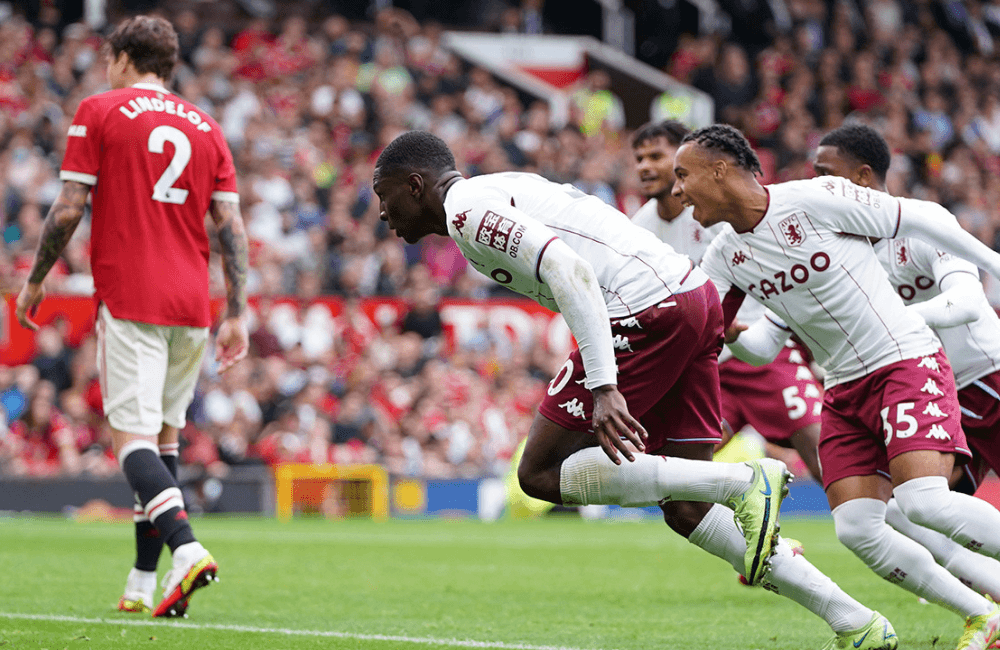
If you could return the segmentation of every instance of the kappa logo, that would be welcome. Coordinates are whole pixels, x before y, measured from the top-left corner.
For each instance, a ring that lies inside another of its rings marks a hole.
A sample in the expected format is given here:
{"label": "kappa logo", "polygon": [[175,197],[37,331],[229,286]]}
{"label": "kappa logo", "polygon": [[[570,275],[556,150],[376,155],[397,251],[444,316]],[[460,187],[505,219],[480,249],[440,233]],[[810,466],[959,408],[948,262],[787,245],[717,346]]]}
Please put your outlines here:
{"label": "kappa logo", "polygon": [[471,210],[464,211],[466,212],[456,214],[452,224],[460,235],[463,235],[462,230],[466,223],[468,218],[469,213]]}
{"label": "kappa logo", "polygon": [[747,261],[747,255],[742,251],[736,251],[732,259],[732,265],[737,266]]}
{"label": "kappa logo", "polygon": [[86,137],[87,133],[87,129],[86,125],[72,124],[68,129],[68,137]]}
{"label": "kappa logo", "polygon": [[922,413],[925,415],[930,415],[934,417],[947,418],[948,414],[941,410],[939,406],[934,402],[930,402],[925,408]]}
{"label": "kappa logo", "polygon": [[630,342],[628,337],[616,334],[613,339],[613,347],[618,350],[626,350],[629,352],[634,352],[630,346]]}
{"label": "kappa logo", "polygon": [[940,370],[940,366],[936,358],[930,356],[926,356],[921,358],[921,360],[918,365],[918,368],[927,368],[937,372],[941,371]]}
{"label": "kappa logo", "polygon": [[702,239],[703,239],[702,232],[700,228],[696,228],[692,234],[694,243],[701,243]]}
{"label": "kappa logo", "polygon": [[934,380],[929,378],[921,389],[921,391],[932,395],[939,396],[944,395]]}
{"label": "kappa logo", "polygon": [[613,326],[614,325],[624,328],[633,328],[643,329],[637,318],[633,316],[613,322]]}
{"label": "kappa logo", "polygon": [[925,437],[940,440],[951,441],[951,436],[940,424],[933,424],[929,432]]}
{"label": "kappa logo", "polygon": [[806,239],[805,231],[798,219],[797,215],[794,214],[779,222],[778,227],[789,247],[797,247],[802,245]]}
{"label": "kappa logo", "polygon": [[571,416],[586,419],[583,403],[576,398],[558,405],[560,408],[564,408]]}
{"label": "kappa logo", "polygon": [[896,266],[906,266],[909,262],[909,255],[905,240],[894,240],[893,245],[894,245],[895,261]]}

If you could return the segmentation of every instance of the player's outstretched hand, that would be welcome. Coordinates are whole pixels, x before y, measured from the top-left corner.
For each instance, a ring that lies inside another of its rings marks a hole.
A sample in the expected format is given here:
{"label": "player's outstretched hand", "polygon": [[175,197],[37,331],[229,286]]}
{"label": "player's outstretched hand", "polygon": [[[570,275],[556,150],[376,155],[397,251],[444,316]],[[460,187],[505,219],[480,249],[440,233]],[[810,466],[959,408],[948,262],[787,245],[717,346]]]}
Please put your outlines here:
{"label": "player's outstretched hand", "polygon": [[619,450],[630,462],[634,461],[634,455],[623,438],[630,442],[640,451],[645,451],[644,440],[649,436],[640,423],[629,414],[625,399],[615,385],[606,385],[593,389],[593,422],[594,432],[602,449],[614,463],[620,465]]}
{"label": "player's outstretched hand", "polygon": [[216,336],[216,360],[219,364],[218,373],[223,373],[248,355],[249,338],[246,323],[241,317],[231,317],[222,321]]}
{"label": "player's outstretched hand", "polygon": [[35,311],[46,295],[42,285],[26,282],[19,294],[16,301],[16,315],[17,319],[22,326],[33,331],[39,331],[39,326],[30,319],[29,314],[34,317]]}

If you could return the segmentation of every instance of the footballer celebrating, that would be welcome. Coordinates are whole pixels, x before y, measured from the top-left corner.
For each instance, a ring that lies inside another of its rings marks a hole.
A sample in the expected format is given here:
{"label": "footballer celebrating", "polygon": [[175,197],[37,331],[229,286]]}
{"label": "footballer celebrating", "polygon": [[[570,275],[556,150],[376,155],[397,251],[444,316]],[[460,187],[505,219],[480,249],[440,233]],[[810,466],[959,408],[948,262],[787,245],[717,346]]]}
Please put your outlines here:
{"label": "footballer celebrating", "polygon": [[907,518],[993,557],[1000,555],[1000,512],[984,501],[950,491],[947,483],[957,456],[968,458],[952,371],[932,332],[920,317],[908,310],[890,285],[867,238],[913,237],[936,241],[939,247],[973,260],[1000,276],[1000,257],[953,223],[938,219],[919,202],[902,202],[886,194],[857,186],[845,179],[828,177],[763,186],[756,179],[760,163],[745,137],[733,127],[715,124],[688,135],[676,154],[674,195],[694,208],[694,216],[704,227],[725,221],[730,226],[713,241],[701,264],[721,292],[727,321],[748,294],[782,318],[813,352],[817,362],[827,370],[820,448],[824,485],[833,514],[838,538],[881,577],[967,617],[958,649],[984,650],[1000,635],[1000,609],[935,563],[928,550],[886,524],[886,502],[893,494]]}
{"label": "footballer celebrating", "polygon": [[20,324],[37,330],[29,315],[44,298],[42,282],[71,237],[83,215],[88,196],[92,196],[91,249],[97,308],[98,364],[104,412],[112,429],[114,453],[136,498],[135,521],[137,556],[118,609],[145,613],[153,609],[157,561],[164,543],[172,552],[172,565],[163,580],[163,597],[153,616],[184,616],[193,592],[214,580],[218,567],[212,556],[194,537],[176,480],[178,432],[185,424],[185,413],[192,400],[211,321],[208,290],[209,243],[204,218],[209,212],[217,228],[227,288],[227,311],[216,338],[220,373],[247,354],[247,334],[243,316],[246,304],[247,240],[240,211],[233,160],[218,124],[204,112],[165,89],[178,57],[178,37],[171,24],[162,18],[139,16],[122,21],[108,38],[108,80],[113,90],[83,99],[71,124],[61,171],[62,191],[47,217],[31,271],[15,305]]}
{"label": "footballer celebrating", "polygon": [[896,648],[896,639],[888,620],[852,599],[802,557],[777,540],[777,516],[788,475],[784,465],[773,459],[741,464],[711,463],[712,449],[721,437],[717,355],[722,345],[722,310],[717,292],[703,272],[613,208],[571,186],[555,184],[533,174],[505,173],[463,178],[447,145],[433,134],[410,131],[393,140],[377,159],[373,180],[383,221],[410,244],[429,234],[450,236],[473,266],[498,282],[562,314],[579,345],[551,382],[535,419],[517,472],[522,488],[532,497],[566,505],[613,504],[633,507],[659,505],[672,528],[709,552],[728,561],[753,584],[765,583],[824,618],[839,634],[868,650]]}
{"label": "footballer celebrating", "polygon": [[[973,495],[988,469],[1000,470],[1000,320],[986,299],[976,266],[917,238],[881,239],[873,246],[891,284],[910,310],[919,314],[939,338],[952,367],[962,413],[962,426],[974,458],[953,474],[954,489]],[[817,174],[843,177],[860,186],[885,191],[885,180],[891,160],[890,148],[878,132],[866,125],[852,124],[836,128],[823,137],[817,150],[814,165]],[[893,498],[888,504],[886,518],[893,527],[925,546],[940,564],[976,591],[1000,601],[1000,562],[973,552],[939,533],[909,521]],[[954,216],[943,208],[938,208],[940,219],[954,221]],[[922,204],[931,210],[934,205]]]}
{"label": "footballer celebrating", "polygon": [[[788,341],[774,361],[761,366],[754,366],[732,356],[727,347],[720,356],[719,369],[723,417],[736,433],[749,424],[767,441],[775,445],[796,450],[816,481],[821,481],[817,450],[820,433],[820,411],[822,403],[822,389],[809,367],[807,353],[799,344]],[[696,264],[700,262],[711,241],[723,229],[724,223],[706,229],[692,217],[692,209],[671,195],[674,179],[673,168],[675,154],[683,139],[690,131],[680,122],[668,120],[644,125],[633,135],[632,146],[641,187],[649,199],[632,218],[632,222],[652,232],[679,253],[686,255]],[[745,301],[737,315],[737,322],[753,323],[766,314],[766,308],[754,301]]]}

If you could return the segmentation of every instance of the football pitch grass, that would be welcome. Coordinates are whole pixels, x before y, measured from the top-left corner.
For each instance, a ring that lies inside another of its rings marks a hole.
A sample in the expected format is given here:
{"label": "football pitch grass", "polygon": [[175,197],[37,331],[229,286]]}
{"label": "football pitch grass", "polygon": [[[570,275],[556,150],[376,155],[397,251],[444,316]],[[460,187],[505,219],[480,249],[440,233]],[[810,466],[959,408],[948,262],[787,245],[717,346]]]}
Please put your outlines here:
{"label": "football pitch grass", "polygon": [[[196,534],[218,559],[220,582],[195,594],[187,619],[167,620],[117,612],[116,605],[134,554],[131,524],[78,523],[60,518],[0,517],[0,650],[137,648],[190,650],[278,648],[370,649],[485,648],[536,650],[646,649],[799,650],[822,647],[831,635],[828,626],[799,606],[764,590],[742,587],[729,566],[674,535],[662,522],[588,522],[566,516],[533,521],[483,523],[466,520],[397,520],[388,522],[299,520],[286,524],[263,518],[203,518],[193,521]],[[954,648],[963,626],[959,617],[878,579],[836,540],[830,519],[784,519],[783,532],[804,542],[807,557],[851,594],[890,617],[900,638],[900,648],[919,650]],[[161,577],[170,558],[161,556]]]}

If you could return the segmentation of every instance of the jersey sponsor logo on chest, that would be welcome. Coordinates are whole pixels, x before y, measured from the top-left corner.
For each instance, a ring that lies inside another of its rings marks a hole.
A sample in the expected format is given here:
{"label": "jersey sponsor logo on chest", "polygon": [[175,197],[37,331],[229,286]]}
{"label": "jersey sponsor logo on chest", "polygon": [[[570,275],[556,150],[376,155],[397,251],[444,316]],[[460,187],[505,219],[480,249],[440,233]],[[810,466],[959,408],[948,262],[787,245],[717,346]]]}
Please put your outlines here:
{"label": "jersey sponsor logo on chest", "polygon": [[87,129],[86,125],[72,124],[68,130],[68,137],[86,137],[87,133]]}
{"label": "jersey sponsor logo on chest", "polygon": [[778,222],[779,231],[789,247],[797,247],[802,245],[806,239],[806,233],[798,218],[796,213]]}
{"label": "jersey sponsor logo on chest", "polygon": [[805,284],[810,278],[812,272],[822,272],[828,270],[831,264],[830,256],[824,252],[818,252],[813,254],[809,261],[809,266],[800,263],[793,265],[789,270],[780,270],[773,274],[774,281],[767,279],[761,280],[757,283],[748,285],[748,294],[764,299],[790,291],[797,285]]}
{"label": "jersey sponsor logo on chest", "polygon": [[476,242],[508,254],[513,258],[516,258],[520,242],[525,229],[523,225],[518,224],[514,221],[491,211],[487,211],[476,232]]}

